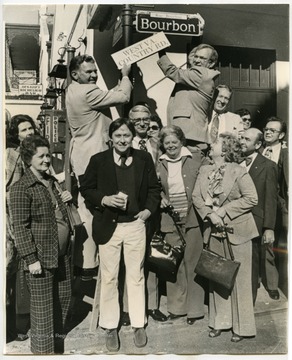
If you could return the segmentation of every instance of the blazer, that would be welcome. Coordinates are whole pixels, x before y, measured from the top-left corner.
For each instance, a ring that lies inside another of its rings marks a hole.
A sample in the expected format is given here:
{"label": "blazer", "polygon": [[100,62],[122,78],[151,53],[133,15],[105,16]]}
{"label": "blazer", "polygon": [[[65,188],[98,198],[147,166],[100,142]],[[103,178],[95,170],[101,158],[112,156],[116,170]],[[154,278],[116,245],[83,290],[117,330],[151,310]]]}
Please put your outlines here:
{"label": "blazer", "polygon": [[288,196],[289,174],[289,159],[288,148],[283,148],[282,146],[280,153],[278,164],[278,175],[279,191],[279,195],[280,201],[282,205],[282,211],[288,211]]}
{"label": "blazer", "polygon": [[[188,156],[182,157],[182,174],[183,180],[188,202],[188,212],[186,220],[186,228],[198,227],[199,225],[198,219],[195,210],[192,199],[192,195],[195,184],[201,163],[201,157],[200,153],[192,153],[192,158]],[[168,177],[168,169],[167,160],[164,159],[159,161],[157,169],[163,192],[169,200]],[[174,232],[174,225],[173,221],[169,215],[162,211],[161,218],[161,232]]]}
{"label": "blazer", "polygon": [[[38,180],[31,170],[28,168],[20,180],[13,185],[10,190],[10,210],[13,223],[16,246],[18,252],[23,260],[24,269],[28,269],[29,265],[39,260],[43,267],[49,269],[58,267],[58,234],[57,223],[55,215],[55,210],[52,202],[50,193],[42,182]],[[53,183],[53,191],[60,209],[65,220],[67,220],[67,213],[64,205]],[[50,177],[53,182],[57,179]]]}
{"label": "blazer", "polygon": [[94,84],[80,84],[74,81],[69,85],[66,95],[66,105],[68,120],[70,127],[72,138],[70,144],[70,160],[74,171],[77,176],[84,174],[86,168],[92,155],[106,150],[110,147],[108,145],[109,137],[108,132],[110,124],[112,120],[103,113],[111,107],[127,103],[129,101],[132,88],[131,82],[127,77],[123,77],[119,85],[111,90],[104,91]]}
{"label": "blazer", "polygon": [[252,212],[260,235],[262,235],[265,229],[269,229],[274,230],[276,222],[277,208],[277,185],[278,173],[276,164],[262,155],[258,153],[249,170],[249,174],[253,181],[257,191],[258,197],[258,204],[252,208]]}
{"label": "blazer", "polygon": [[[241,244],[246,242],[259,235],[255,222],[251,212],[252,208],[257,204],[258,199],[256,189],[250,176],[243,167],[234,163],[228,163],[227,165],[222,183],[223,193],[219,195],[219,206],[224,208],[226,212],[226,215],[223,220],[228,226],[233,227],[234,233],[229,235],[230,242],[233,244]],[[208,176],[214,168],[214,165],[206,165],[201,167],[193,193],[193,202],[200,216],[205,222],[204,240],[206,241],[209,237],[211,229],[210,222],[206,220],[206,216],[213,211],[210,207],[205,205],[206,198],[209,182]]]}
{"label": "blazer", "polygon": [[168,124],[172,124],[181,127],[187,139],[202,142],[209,143],[208,122],[209,109],[211,104],[215,86],[213,81],[220,73],[219,71],[198,66],[194,66],[187,69],[182,69],[175,66],[169,59],[167,55],[163,55],[157,62],[166,77],[174,81],[175,85],[170,97],[167,109],[167,118]]}
{"label": "blazer", "polygon": [[[234,113],[230,112],[224,112],[226,113],[219,114],[219,121],[218,136],[222,133],[227,132],[231,133],[237,137],[239,137],[240,134],[243,130],[243,126],[242,121],[240,116]],[[214,110],[213,112],[212,119],[214,115]]]}
{"label": "blazer", "polygon": [[14,183],[20,179],[24,172],[24,166],[21,159],[20,155],[19,148],[15,149],[13,148],[7,148],[6,151],[6,162],[5,166],[6,176],[6,193],[8,193],[10,188]]}
{"label": "blazer", "polygon": [[[86,205],[93,214],[93,238],[97,244],[104,244],[108,242],[112,236],[117,226],[118,210],[112,207],[102,206],[101,202],[104,196],[109,195],[116,194],[118,190],[117,180],[113,155],[113,148],[104,152],[95,155],[91,157],[89,164],[84,175],[79,177],[81,193],[85,200]],[[153,214],[157,210],[160,199],[160,189],[153,161],[150,154],[142,150],[132,149],[133,162],[135,177],[135,193],[138,201],[139,211],[147,209]]]}

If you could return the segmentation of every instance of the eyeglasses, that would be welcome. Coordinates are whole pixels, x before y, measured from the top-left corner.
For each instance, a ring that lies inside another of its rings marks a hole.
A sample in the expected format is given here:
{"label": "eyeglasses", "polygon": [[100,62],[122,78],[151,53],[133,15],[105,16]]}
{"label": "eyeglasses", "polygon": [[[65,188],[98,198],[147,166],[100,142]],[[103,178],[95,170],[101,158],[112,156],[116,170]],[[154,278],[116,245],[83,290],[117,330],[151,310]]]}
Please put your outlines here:
{"label": "eyeglasses", "polygon": [[138,125],[142,123],[140,122],[143,122],[149,124],[150,122],[150,118],[148,117],[144,117],[146,118],[141,118],[131,119],[134,124],[134,125]]}
{"label": "eyeglasses", "polygon": [[282,131],[270,128],[265,128],[263,129],[265,133],[266,132],[269,131],[273,134],[277,132],[279,133]]}
{"label": "eyeglasses", "polygon": [[242,117],[242,120],[245,122],[251,122],[251,119],[250,118],[246,118]]}
{"label": "eyeglasses", "polygon": [[149,126],[149,130],[155,130],[155,131],[159,130],[159,127],[155,125],[151,126]]}

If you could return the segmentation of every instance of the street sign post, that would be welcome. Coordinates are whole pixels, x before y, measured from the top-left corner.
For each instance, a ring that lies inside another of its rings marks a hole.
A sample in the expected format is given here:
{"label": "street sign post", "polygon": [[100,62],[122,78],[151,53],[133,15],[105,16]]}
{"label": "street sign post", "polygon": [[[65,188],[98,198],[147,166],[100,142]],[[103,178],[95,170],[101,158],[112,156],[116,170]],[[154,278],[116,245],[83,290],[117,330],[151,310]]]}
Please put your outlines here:
{"label": "street sign post", "polygon": [[136,28],[137,32],[146,33],[154,33],[163,31],[166,34],[179,35],[196,36],[200,36],[203,34],[203,30],[205,23],[204,19],[202,18],[200,14],[170,13],[172,12],[158,12],[144,11],[137,10],[136,15]]}

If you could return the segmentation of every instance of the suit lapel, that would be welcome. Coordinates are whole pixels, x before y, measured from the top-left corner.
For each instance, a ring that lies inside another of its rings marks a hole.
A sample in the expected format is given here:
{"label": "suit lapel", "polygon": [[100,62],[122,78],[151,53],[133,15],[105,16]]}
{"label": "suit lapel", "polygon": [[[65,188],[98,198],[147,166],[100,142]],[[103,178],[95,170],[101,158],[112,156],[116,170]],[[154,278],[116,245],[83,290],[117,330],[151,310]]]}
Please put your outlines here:
{"label": "suit lapel", "polygon": [[105,177],[103,178],[107,179],[108,183],[109,186],[107,187],[113,189],[114,192],[118,190],[118,187],[116,173],[115,164],[113,154],[113,149],[109,150],[108,151],[108,152],[104,158],[104,166],[101,167],[105,174]]}
{"label": "suit lapel", "polygon": [[234,167],[230,164],[228,162],[225,171],[225,172],[222,183],[223,191],[219,196],[219,201],[220,205],[225,201],[234,185],[235,181],[237,177],[237,173],[236,168],[232,168]]}
{"label": "suit lapel", "polygon": [[262,169],[262,163],[264,163],[265,159],[261,154],[257,154],[257,155],[250,168],[248,172],[252,178],[256,178],[258,174]]}
{"label": "suit lapel", "polygon": [[137,157],[137,153],[135,149],[133,149],[133,160],[134,164],[135,180],[135,188],[137,196],[139,194],[143,178],[144,172],[145,163],[144,159],[143,159],[138,156]]}

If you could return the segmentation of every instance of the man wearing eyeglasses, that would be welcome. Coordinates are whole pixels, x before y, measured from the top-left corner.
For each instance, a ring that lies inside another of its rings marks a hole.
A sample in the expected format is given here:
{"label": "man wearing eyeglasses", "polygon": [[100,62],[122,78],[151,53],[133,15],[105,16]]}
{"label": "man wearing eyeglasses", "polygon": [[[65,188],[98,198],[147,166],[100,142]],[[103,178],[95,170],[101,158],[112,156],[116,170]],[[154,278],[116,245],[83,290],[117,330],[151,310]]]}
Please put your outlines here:
{"label": "man wearing eyeglasses", "polygon": [[214,80],[219,76],[220,72],[214,69],[218,59],[217,51],[211,46],[207,44],[200,44],[189,53],[187,61],[188,65],[186,69],[176,67],[169,59],[164,50],[158,52],[159,58],[157,63],[163,72],[165,76],[175,82],[175,86],[172,92],[168,103],[167,112],[167,120],[169,125],[178,125],[183,131],[187,141],[187,145],[190,151],[203,150],[207,148],[206,144],[210,142],[208,131],[208,119],[209,111],[215,87]]}
{"label": "man wearing eyeglasses", "polygon": [[[288,186],[289,182],[288,175],[288,149],[283,140],[286,134],[287,130],[287,126],[285,122],[277,117],[270,117],[267,121],[266,125],[264,129],[264,133],[265,147],[262,154],[273,161],[278,165],[278,173],[280,205],[282,213],[288,213]],[[286,221],[285,221],[283,226],[287,226]]]}
{"label": "man wearing eyeglasses", "polygon": [[288,175],[288,149],[283,140],[285,137],[287,130],[287,126],[285,122],[279,118],[274,116],[267,119],[267,123],[264,129],[264,133],[265,147],[262,154],[273,161],[278,165],[278,181],[279,185],[278,204],[279,213],[281,218],[281,224],[279,224],[279,228],[283,229],[283,233],[279,236],[281,236],[284,242],[284,246],[286,246],[288,226],[288,186],[289,182]]}
{"label": "man wearing eyeglasses", "polygon": [[134,125],[136,133],[136,136],[134,137],[132,145],[134,149],[138,149],[146,151],[150,153],[155,165],[157,164],[159,153],[159,143],[157,138],[149,137],[148,134],[151,118],[151,113],[149,108],[145,105],[141,105],[139,104],[130,109],[129,113],[129,117]]}

